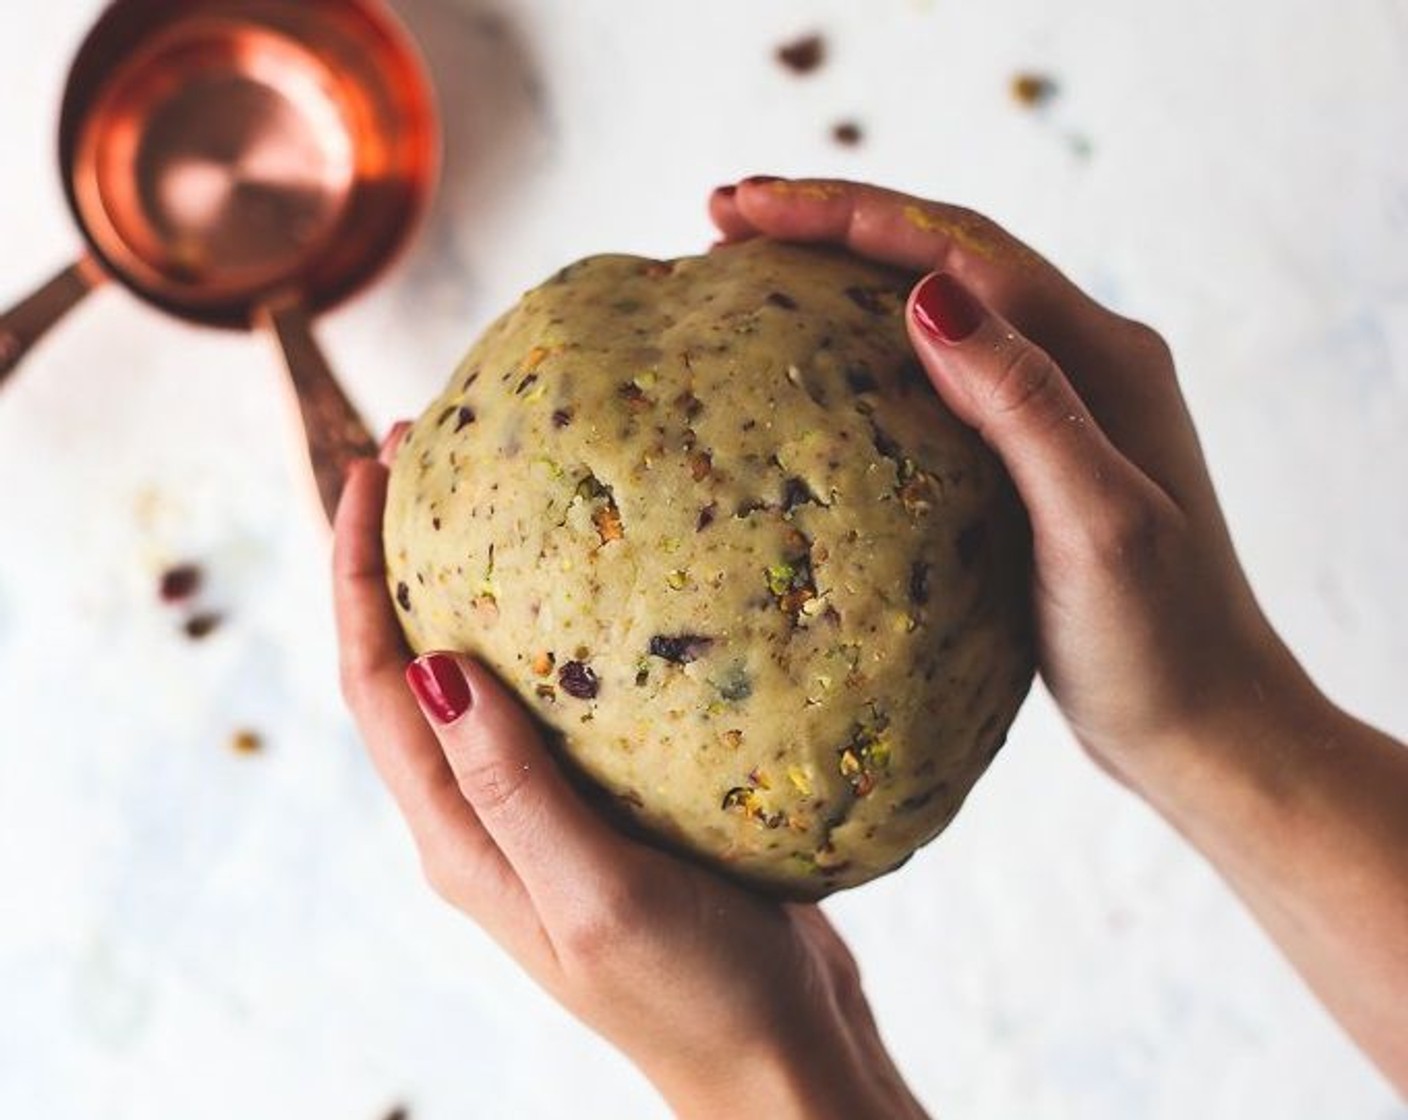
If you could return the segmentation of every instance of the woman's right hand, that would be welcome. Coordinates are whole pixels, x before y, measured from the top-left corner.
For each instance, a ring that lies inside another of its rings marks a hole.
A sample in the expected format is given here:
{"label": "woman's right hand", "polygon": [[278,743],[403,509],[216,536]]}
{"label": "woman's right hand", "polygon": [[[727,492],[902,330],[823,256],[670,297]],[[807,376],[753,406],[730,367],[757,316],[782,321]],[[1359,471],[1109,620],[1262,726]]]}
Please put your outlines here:
{"label": "woman's right hand", "polygon": [[1030,249],[991,222],[969,211],[848,182],[754,179],[714,192],[711,213],[727,239],[759,235],[843,244],[859,254],[928,274],[912,293],[907,313],[911,340],[937,391],[959,417],[976,428],[1007,465],[1032,522],[1038,655],[1041,675],[1082,744],[1095,760],[1147,799],[1221,871],[1325,1003],[1403,1093],[1408,1089],[1408,748],[1331,706],[1301,670],[1261,613],[1238,563],[1165,344],[1152,330],[1101,307]]}
{"label": "woman's right hand", "polygon": [[1260,696],[1296,691],[1302,679],[1259,610],[1236,558],[1176,379],[1170,351],[1155,331],[1101,307],[1029,248],[972,211],[841,181],[754,180],[714,192],[711,213],[726,237],[767,236],[843,243],[863,256],[931,274],[910,300],[909,327],[913,344],[940,395],[958,416],[978,430],[1006,464],[1031,518],[1034,549],[1034,602],[1041,674],[1083,745],[1097,761],[1130,784],[1143,785],[1143,768],[1159,765],[1168,744],[1246,705],[1250,689]]}

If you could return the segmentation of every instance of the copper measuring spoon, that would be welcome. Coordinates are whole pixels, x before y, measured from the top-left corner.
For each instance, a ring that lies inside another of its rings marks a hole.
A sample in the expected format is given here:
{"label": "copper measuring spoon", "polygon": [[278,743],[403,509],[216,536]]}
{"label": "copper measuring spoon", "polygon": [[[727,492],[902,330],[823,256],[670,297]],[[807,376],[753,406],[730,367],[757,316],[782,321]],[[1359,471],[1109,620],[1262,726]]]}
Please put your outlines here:
{"label": "copper measuring spoon", "polygon": [[87,246],[83,257],[0,317],[0,384],[39,338],[94,287],[110,278],[174,316],[197,324],[234,329],[269,328],[283,351],[298,404],[314,477],[323,506],[331,518],[350,459],[375,453],[375,443],[333,375],[311,332],[311,318],[365,286],[403,245],[428,203],[438,166],[439,132],[428,76],[410,39],[382,0],[116,0],[104,12],[78,51],[67,80],[59,131],[60,166],[69,205]]}

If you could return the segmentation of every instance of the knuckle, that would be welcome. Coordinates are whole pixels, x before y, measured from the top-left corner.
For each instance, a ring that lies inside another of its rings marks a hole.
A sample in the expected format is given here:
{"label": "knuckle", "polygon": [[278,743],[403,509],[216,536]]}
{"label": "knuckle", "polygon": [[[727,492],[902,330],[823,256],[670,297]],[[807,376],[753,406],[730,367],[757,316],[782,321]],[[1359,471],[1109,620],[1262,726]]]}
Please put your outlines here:
{"label": "knuckle", "polygon": [[461,793],[480,813],[500,815],[516,810],[529,783],[531,771],[527,766],[497,754],[488,754],[484,757],[467,762],[460,762],[454,766],[455,777]]}
{"label": "knuckle", "polygon": [[1149,325],[1139,320],[1124,318],[1121,322],[1121,328],[1126,337],[1126,344],[1143,358],[1145,362],[1171,369],[1173,362],[1171,349],[1161,333]]}
{"label": "knuckle", "polygon": [[1024,342],[1012,348],[1005,356],[989,388],[989,403],[992,410],[999,414],[1031,414],[1053,403],[1061,382],[1061,375],[1053,360],[1043,350]]}
{"label": "knuckle", "polygon": [[589,969],[598,968],[609,960],[616,961],[632,951],[631,931],[647,927],[644,891],[636,879],[625,877],[592,891],[589,897],[583,898],[564,922],[560,935],[560,952],[578,966]]}
{"label": "knuckle", "polygon": [[1144,495],[1123,495],[1109,502],[1100,515],[1087,520],[1084,539],[1092,559],[1104,569],[1117,577],[1136,578],[1146,574],[1156,565],[1168,527],[1161,510],[1151,498]]}

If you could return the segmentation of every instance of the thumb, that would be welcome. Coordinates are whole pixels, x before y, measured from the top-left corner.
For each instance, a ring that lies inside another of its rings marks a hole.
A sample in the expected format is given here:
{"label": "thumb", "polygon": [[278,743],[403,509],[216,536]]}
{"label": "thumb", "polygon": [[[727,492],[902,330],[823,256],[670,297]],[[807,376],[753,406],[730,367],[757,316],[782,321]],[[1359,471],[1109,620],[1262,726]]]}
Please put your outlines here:
{"label": "thumb", "polygon": [[1118,497],[1138,494],[1152,484],[1112,445],[1053,358],[986,306],[952,274],[935,272],[919,282],[909,298],[907,321],[910,340],[940,396],[959,418],[976,429],[1003,461],[1016,486],[1037,531],[1057,532],[1082,521]]}
{"label": "thumb", "polygon": [[459,789],[532,898],[541,915],[571,905],[603,875],[603,869],[624,864],[624,843],[570,786],[525,710],[484,665],[462,655],[436,652],[417,658],[407,669],[407,680],[437,737]]}

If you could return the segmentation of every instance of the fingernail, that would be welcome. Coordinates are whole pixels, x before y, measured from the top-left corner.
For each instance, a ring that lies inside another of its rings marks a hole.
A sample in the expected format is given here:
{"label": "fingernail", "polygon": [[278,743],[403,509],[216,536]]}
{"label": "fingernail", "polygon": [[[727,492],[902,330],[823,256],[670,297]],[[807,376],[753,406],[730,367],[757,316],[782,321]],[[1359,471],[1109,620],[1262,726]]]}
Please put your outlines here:
{"label": "fingernail", "polygon": [[448,724],[458,720],[472,705],[472,694],[456,659],[452,655],[441,653],[429,653],[416,659],[409,664],[406,671],[407,682],[423,708],[439,723]]}
{"label": "fingernail", "polygon": [[920,282],[913,299],[913,312],[916,322],[930,335],[947,343],[958,343],[972,335],[983,322],[986,312],[964,285],[948,273],[934,273]]}
{"label": "fingernail", "polygon": [[781,181],[780,177],[769,175],[755,175],[742,180],[740,185],[764,185]]}
{"label": "fingernail", "polygon": [[716,187],[714,193],[724,198],[732,198],[737,192],[737,188],[733,183]]}

